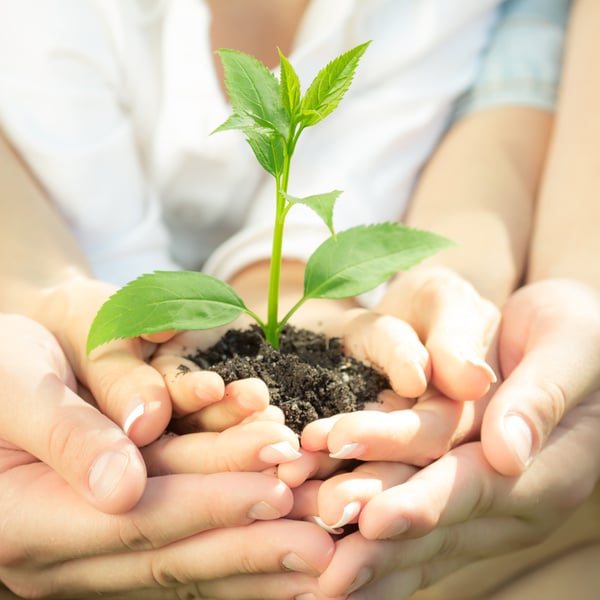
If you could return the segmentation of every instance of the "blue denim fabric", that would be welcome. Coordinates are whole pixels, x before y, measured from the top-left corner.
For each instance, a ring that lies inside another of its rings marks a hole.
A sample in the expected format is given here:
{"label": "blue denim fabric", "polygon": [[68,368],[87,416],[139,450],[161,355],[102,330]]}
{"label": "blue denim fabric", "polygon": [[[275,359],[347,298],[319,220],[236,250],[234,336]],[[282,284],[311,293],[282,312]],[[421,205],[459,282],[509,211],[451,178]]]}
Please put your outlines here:
{"label": "blue denim fabric", "polygon": [[479,73],[472,88],[458,100],[453,116],[454,120],[469,113],[487,108],[510,105],[530,106],[552,111],[556,103],[557,92],[560,76],[564,38],[571,2],[567,0],[505,0],[500,9],[496,26],[487,49],[483,56]]}

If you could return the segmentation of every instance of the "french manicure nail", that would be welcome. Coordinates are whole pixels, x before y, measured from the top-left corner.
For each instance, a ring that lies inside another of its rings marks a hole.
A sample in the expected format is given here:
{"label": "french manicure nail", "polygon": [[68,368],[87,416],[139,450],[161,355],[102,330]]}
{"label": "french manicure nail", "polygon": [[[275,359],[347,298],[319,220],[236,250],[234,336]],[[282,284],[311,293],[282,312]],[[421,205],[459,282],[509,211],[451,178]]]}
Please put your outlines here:
{"label": "french manicure nail", "polygon": [[495,372],[489,364],[485,361],[477,357],[470,357],[465,359],[466,363],[484,371],[488,377],[491,383],[497,383],[497,377]]}
{"label": "french manicure nail", "polygon": [[328,455],[332,458],[337,459],[356,458],[360,456],[364,453],[366,449],[363,444],[355,443],[349,443],[344,445],[337,451]]}
{"label": "french manicure nail", "polygon": [[514,414],[507,414],[504,418],[503,426],[507,436],[511,443],[514,452],[518,459],[524,467],[528,466],[532,460],[533,446],[533,436],[530,428],[524,419],[518,415]]}
{"label": "french manicure nail", "polygon": [[275,443],[262,448],[258,455],[260,460],[267,463],[275,463],[288,462],[299,458],[303,455],[297,450],[287,441],[284,441]]}
{"label": "french manicure nail", "polygon": [[334,534],[338,534],[343,531],[341,528],[348,524],[353,519],[357,516],[363,506],[360,501],[355,501],[348,504],[344,507],[342,515],[338,521],[338,522],[332,525],[327,525],[320,517],[316,516],[312,517],[312,520],[328,532]]}
{"label": "french manicure nail", "polygon": [[99,456],[95,461],[90,469],[88,476],[88,483],[91,493],[98,499],[104,499],[109,497],[120,484],[130,462],[130,457],[128,453],[109,450]]}
{"label": "french manicure nail", "polygon": [[128,435],[132,428],[135,422],[141,418],[145,412],[145,406],[143,402],[138,402],[135,406],[128,414],[125,419],[123,423],[123,429],[126,435]]}

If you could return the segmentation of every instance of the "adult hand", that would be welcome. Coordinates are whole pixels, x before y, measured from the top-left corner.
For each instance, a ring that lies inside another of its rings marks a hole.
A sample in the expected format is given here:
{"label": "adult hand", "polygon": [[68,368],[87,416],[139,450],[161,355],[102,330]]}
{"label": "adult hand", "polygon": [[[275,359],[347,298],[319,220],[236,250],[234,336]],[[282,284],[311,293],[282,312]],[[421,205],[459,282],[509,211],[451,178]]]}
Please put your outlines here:
{"label": "adult hand", "polygon": [[[466,599],[488,597],[491,590],[509,580],[524,569],[566,552],[582,543],[600,542],[600,490],[585,504],[600,476],[600,396],[597,392],[573,408],[557,426],[528,469],[516,478],[499,475],[487,462],[480,441],[458,446],[434,463],[411,476],[405,465],[385,463],[364,463],[355,477],[354,497],[361,489],[364,505],[358,519],[359,530],[338,541],[334,557],[320,580],[321,589],[330,595],[349,593],[352,600],[402,600],[442,579],[430,596],[424,593],[423,598],[461,597]],[[565,523],[571,513],[580,506],[581,518],[566,523],[561,532],[544,544],[545,537]],[[464,579],[458,574],[458,584],[448,588],[444,577],[470,564]],[[498,557],[513,551],[515,556]],[[342,486],[335,493],[344,494]]]}
{"label": "adult hand", "polygon": [[516,476],[527,467],[566,413],[581,400],[600,387],[600,293],[576,281],[564,279],[551,279],[530,284],[515,292],[503,309],[498,352],[502,376],[505,380],[490,400],[482,424],[482,440],[484,453],[490,464],[503,474]]}
{"label": "adult hand", "polygon": [[[361,465],[358,476],[349,484],[347,475],[324,483],[319,492],[317,514],[341,515],[346,507],[359,499],[360,507],[349,520],[358,520],[361,534],[340,542],[340,547],[389,537],[424,535],[421,540],[402,540],[398,549],[391,543],[387,567],[376,567],[377,574],[394,567],[393,553],[403,549],[399,556],[413,557],[396,563],[409,590],[414,590],[456,568],[478,556],[487,556],[535,543],[564,520],[565,513],[579,505],[588,496],[600,473],[600,444],[597,434],[600,416],[600,395],[589,393],[600,388],[598,293],[573,281],[555,280],[532,284],[517,292],[506,305],[499,346],[502,369],[507,378],[493,395],[485,414],[482,441],[457,448],[402,484],[402,478],[411,477],[400,464],[390,480],[389,464],[382,476],[376,463]],[[503,427],[504,417],[511,414],[524,415],[532,429],[530,448],[535,448],[539,454],[531,461],[518,461],[523,444],[512,450],[511,439]],[[364,564],[355,569],[350,580],[339,586],[337,566],[344,564],[344,552],[338,554],[323,579],[326,592],[345,590]],[[498,475],[490,463],[499,470],[516,471],[514,479]],[[376,544],[373,556],[388,552]],[[372,589],[381,591],[389,584],[382,583]],[[521,473],[526,463],[530,468]]]}
{"label": "adult hand", "polygon": [[0,378],[3,388],[2,401],[3,417],[0,422],[4,468],[40,460],[66,481],[83,498],[100,510],[113,513],[123,512],[131,508],[142,495],[146,480],[146,470],[141,454],[120,428],[77,395],[75,378],[57,340],[38,323],[17,315],[0,315],[0,320],[3,336],[0,345]]}
{"label": "adult hand", "polygon": [[[292,493],[282,482],[269,475],[257,473],[219,473],[230,459],[236,467],[241,455],[250,455],[247,468],[259,469],[278,461],[272,452],[281,447],[281,424],[270,422],[249,423],[241,435],[240,457],[236,455],[238,438],[210,438],[205,445],[213,456],[200,464],[210,474],[151,477],[146,484],[144,464],[137,449],[120,428],[75,394],[75,380],[57,340],[38,324],[22,316],[0,314],[0,325],[4,334],[0,348],[0,374],[4,387],[2,421],[0,425],[0,512],[3,524],[0,545],[0,581],[22,597],[80,597],[86,593],[105,592],[135,598],[144,589],[144,598],[171,598],[184,590],[208,598],[254,598],[256,591],[265,598],[278,598],[281,589],[292,596],[316,590],[315,576],[322,572],[331,557],[334,545],[328,535],[313,524],[274,519],[287,515],[292,506]],[[167,450],[161,449],[161,469],[171,469]],[[182,441],[168,438],[161,443],[181,446]],[[122,512],[137,502],[126,514],[108,514],[102,511]],[[262,427],[273,428],[270,439]]]}

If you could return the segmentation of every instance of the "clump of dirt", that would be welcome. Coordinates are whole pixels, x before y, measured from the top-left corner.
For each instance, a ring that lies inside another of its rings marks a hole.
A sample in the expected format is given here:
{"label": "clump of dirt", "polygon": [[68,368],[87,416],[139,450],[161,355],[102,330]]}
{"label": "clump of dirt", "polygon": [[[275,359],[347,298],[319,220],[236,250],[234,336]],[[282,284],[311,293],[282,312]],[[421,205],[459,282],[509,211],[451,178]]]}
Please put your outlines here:
{"label": "clump of dirt", "polygon": [[296,328],[288,325],[282,331],[279,350],[274,349],[265,339],[262,331],[257,325],[244,330],[230,329],[217,343],[207,350],[199,351],[189,358],[202,368],[215,371],[228,383],[242,378],[255,377],[261,378],[268,385],[272,404],[280,407],[285,415],[287,425],[298,434],[310,421],[344,412],[350,412],[363,409],[367,402],[375,402],[379,392],[390,387],[388,379],[371,367],[345,354],[340,338],[329,338],[308,330]]}

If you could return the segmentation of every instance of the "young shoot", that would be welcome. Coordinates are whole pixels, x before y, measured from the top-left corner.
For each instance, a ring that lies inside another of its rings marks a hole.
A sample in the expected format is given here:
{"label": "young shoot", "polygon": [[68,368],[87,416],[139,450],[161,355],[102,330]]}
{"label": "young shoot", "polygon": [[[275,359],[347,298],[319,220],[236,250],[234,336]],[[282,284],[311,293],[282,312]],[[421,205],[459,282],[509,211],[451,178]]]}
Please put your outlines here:
{"label": "young shoot", "polygon": [[[253,57],[235,50],[223,49],[218,52],[224,66],[225,82],[233,113],[215,132],[240,129],[261,166],[275,179],[275,213],[268,290],[267,316],[264,320],[248,308],[231,286],[207,274],[189,271],[160,271],[143,275],[120,289],[105,302],[94,319],[87,340],[87,352],[112,340],[171,330],[206,329],[227,325],[245,312],[256,321],[270,344],[277,349],[281,331],[295,311],[307,300],[317,298],[340,299],[356,296],[376,287],[397,272],[408,268],[451,244],[448,240],[430,232],[413,229],[395,222],[360,226],[335,233],[333,222],[334,205],[341,192],[336,190],[298,198],[288,193],[292,159],[301,134],[308,127],[315,126],[335,110],[349,88],[360,60],[368,46],[367,41],[334,59],[322,69],[302,95],[299,77],[286,57],[280,52],[280,75],[278,80],[264,64]],[[278,305],[285,219],[296,204],[307,206],[319,216],[332,235],[316,249],[306,263],[303,295],[289,311],[280,318]]]}

